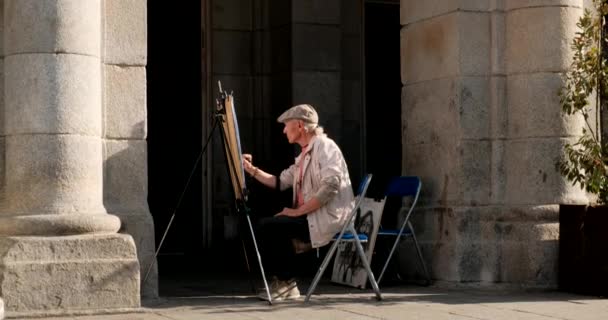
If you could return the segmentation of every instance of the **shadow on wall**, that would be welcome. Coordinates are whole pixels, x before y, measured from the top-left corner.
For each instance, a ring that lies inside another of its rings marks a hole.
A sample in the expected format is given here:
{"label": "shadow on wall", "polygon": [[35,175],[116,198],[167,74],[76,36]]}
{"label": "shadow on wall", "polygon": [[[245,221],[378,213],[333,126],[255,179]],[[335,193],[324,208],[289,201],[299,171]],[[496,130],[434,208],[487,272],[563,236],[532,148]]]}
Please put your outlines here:
{"label": "shadow on wall", "polygon": [[[158,286],[157,267],[154,258],[155,246],[154,223],[147,203],[148,189],[147,144],[146,140],[117,140],[107,139],[104,144],[104,184],[103,193],[104,205],[109,214],[117,215],[121,220],[121,227],[119,232],[128,234],[132,236],[136,245],[140,269],[141,280],[143,281],[150,264],[154,264],[146,283],[142,283],[141,292],[143,297],[158,298]],[[133,132],[145,132],[145,124],[143,121],[134,126]]]}

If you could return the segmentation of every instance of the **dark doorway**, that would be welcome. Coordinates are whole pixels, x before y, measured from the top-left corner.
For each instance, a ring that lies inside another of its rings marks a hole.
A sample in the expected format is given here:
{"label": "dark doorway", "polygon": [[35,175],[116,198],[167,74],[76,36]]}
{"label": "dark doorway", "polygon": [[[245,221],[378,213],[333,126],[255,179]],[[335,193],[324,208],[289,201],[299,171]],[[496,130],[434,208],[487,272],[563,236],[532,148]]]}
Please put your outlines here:
{"label": "dark doorway", "polygon": [[[149,206],[155,222],[156,242],[157,247],[180,198],[201,149],[202,141],[201,53],[201,1],[186,1],[170,5],[157,1],[148,1],[148,55],[147,72],[148,148]],[[202,256],[202,233],[201,170],[200,165],[194,171],[189,187],[185,191],[181,204],[158,257],[159,275],[161,279],[169,275],[181,273],[197,266]]]}
{"label": "dark doorway", "polygon": [[401,127],[401,95],[400,62],[400,9],[399,2],[392,3],[388,1],[378,2],[370,1],[365,3],[365,66],[366,100],[366,125],[367,171],[375,174],[367,195],[381,197],[390,178],[401,174],[402,156]]}

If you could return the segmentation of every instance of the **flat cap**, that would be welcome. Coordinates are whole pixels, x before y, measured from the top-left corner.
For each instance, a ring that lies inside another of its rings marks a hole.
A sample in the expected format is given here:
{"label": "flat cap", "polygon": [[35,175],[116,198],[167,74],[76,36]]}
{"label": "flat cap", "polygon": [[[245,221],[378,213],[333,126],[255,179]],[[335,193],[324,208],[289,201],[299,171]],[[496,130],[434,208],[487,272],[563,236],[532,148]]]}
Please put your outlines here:
{"label": "flat cap", "polygon": [[301,104],[292,107],[279,116],[277,120],[280,123],[284,123],[289,120],[296,119],[301,120],[308,123],[317,124],[319,120],[318,115],[314,108],[308,104]]}

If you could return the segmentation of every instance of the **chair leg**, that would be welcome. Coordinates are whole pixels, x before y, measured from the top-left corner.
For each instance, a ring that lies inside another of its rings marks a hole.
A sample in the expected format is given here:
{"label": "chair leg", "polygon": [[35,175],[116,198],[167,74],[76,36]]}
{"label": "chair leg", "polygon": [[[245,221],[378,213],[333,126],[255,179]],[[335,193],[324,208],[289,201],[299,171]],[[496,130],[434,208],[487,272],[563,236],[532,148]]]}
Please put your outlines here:
{"label": "chair leg", "polygon": [[378,279],[378,283],[380,283],[387,268],[395,251],[401,237],[401,232],[396,238],[394,243],[388,256],[382,270]]}
{"label": "chair leg", "polygon": [[431,279],[430,274],[427,268],[420,248],[412,225],[408,222],[409,227],[412,232],[412,236],[420,263],[423,269],[427,279],[427,285],[431,285]]}
{"label": "chair leg", "polygon": [[265,271],[264,270],[260,253],[257,244],[254,231],[253,228],[249,214],[246,214],[246,216],[250,230],[253,242],[260,268],[262,277],[267,295],[269,304],[272,305],[272,299],[268,285],[265,275]]}
{"label": "chair leg", "polygon": [[339,241],[334,241],[332,245],[326,255],[309,288],[306,295],[305,302],[308,302],[318,283],[330,261],[332,257],[336,251]]}
{"label": "chair leg", "polygon": [[377,300],[382,300],[382,298],[378,284],[376,281],[366,256],[362,245],[356,233],[357,232],[353,232],[357,250],[361,260],[367,272],[369,280],[371,284],[376,295]]}

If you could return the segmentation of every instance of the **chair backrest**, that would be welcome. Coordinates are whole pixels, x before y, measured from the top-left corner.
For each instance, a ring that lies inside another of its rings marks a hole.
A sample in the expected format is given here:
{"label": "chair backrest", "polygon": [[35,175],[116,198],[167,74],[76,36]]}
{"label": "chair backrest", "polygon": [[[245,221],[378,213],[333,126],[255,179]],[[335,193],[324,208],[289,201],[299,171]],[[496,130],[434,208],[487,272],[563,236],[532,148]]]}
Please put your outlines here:
{"label": "chair backrest", "polygon": [[347,220],[340,233],[340,237],[342,236],[346,229],[351,223],[362,201],[365,196],[373,175],[371,174],[366,174],[363,178],[358,188],[357,197],[354,208],[349,214]]}
{"label": "chair backrest", "polygon": [[421,188],[421,181],[419,177],[415,176],[402,176],[400,177],[396,177],[391,180],[387,189],[384,196],[397,196],[399,197],[412,196],[417,198]]}
{"label": "chair backrest", "polygon": [[[408,222],[410,216],[413,210],[417,203],[421,189],[421,179],[417,176],[402,176],[393,178],[390,182],[385,193],[385,197],[413,197],[413,200],[411,204],[408,212],[405,218],[404,223]],[[403,206],[403,202],[401,205]]]}

